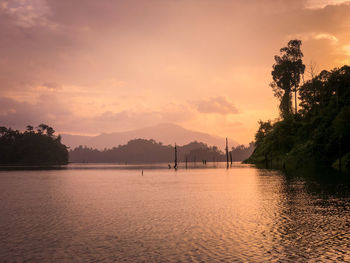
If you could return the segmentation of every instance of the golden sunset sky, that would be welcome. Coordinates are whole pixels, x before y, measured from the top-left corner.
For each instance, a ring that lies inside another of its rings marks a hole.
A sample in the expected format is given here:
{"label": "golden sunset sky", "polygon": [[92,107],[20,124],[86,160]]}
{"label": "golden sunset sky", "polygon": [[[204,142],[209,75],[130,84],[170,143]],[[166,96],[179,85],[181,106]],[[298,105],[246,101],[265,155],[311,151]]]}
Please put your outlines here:
{"label": "golden sunset sky", "polygon": [[253,141],[258,121],[278,118],[278,104],[269,86],[274,58],[290,39],[297,38],[303,40],[304,63],[308,66],[312,60],[316,63],[318,71],[350,64],[350,2],[330,0],[186,0],[97,0],[0,0],[0,126],[9,126],[23,130],[27,124],[47,123],[60,133],[85,134],[95,135],[104,132],[123,131],[155,125],[159,123],[175,123],[189,129],[231,138],[243,144]]}

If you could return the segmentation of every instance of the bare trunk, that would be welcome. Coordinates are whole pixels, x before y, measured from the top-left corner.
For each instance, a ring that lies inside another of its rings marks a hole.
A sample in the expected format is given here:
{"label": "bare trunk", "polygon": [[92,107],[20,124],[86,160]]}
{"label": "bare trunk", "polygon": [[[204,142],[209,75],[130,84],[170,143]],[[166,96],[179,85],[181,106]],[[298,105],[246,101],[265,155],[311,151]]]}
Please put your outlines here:
{"label": "bare trunk", "polygon": [[175,143],[175,156],[174,167],[176,170],[178,165],[177,156],[177,147]]}
{"label": "bare trunk", "polygon": [[227,167],[229,167],[229,160],[228,145],[228,140],[226,136],[226,157]]}

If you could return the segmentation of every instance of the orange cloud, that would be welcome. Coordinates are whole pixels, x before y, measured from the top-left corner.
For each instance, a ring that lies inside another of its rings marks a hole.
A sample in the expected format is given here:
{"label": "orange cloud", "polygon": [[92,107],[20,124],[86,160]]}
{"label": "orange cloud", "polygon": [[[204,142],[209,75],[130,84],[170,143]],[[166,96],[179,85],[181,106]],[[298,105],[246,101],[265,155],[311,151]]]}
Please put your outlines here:
{"label": "orange cloud", "polygon": [[199,101],[194,102],[194,104],[199,112],[204,113],[208,113],[225,114],[223,115],[230,114],[234,114],[238,113],[238,109],[236,107],[231,101],[226,98],[222,96],[216,96],[218,97],[213,97],[208,99],[204,99]]}

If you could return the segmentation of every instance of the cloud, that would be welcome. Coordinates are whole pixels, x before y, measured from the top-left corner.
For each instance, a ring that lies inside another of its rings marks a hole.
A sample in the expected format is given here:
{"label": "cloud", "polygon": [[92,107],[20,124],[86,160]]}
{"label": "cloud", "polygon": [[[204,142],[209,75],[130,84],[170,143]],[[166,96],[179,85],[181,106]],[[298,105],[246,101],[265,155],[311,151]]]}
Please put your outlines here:
{"label": "cloud", "polygon": [[0,126],[6,126],[18,129],[22,129],[28,125],[37,125],[41,123],[45,123],[54,127],[56,131],[63,132],[86,133],[97,134],[103,132],[108,132],[129,130],[154,125],[165,122],[178,123],[189,120],[195,116],[194,112],[190,108],[185,105],[173,105],[157,110],[143,110],[139,111],[130,109],[122,110],[113,112],[109,110],[97,115],[79,115],[71,111],[66,103],[62,102],[58,97],[53,94],[42,95],[38,98],[36,103],[31,103],[20,101],[10,98],[0,97]]}
{"label": "cloud", "polygon": [[318,9],[326,7],[328,5],[334,5],[341,4],[345,2],[347,2],[347,0],[308,0],[306,3],[306,7],[312,9]]}
{"label": "cloud", "polygon": [[8,1],[4,0],[0,5],[0,12],[12,18],[15,24],[20,27],[27,28],[32,27],[37,25],[42,26],[48,27],[52,29],[56,28],[54,24],[48,20],[48,16],[51,15],[50,9],[45,0],[25,0],[27,1],[19,0],[14,0]]}
{"label": "cloud", "polygon": [[59,84],[54,82],[46,82],[42,84],[42,86],[49,90],[60,90],[62,89],[62,85]]}
{"label": "cloud", "polygon": [[19,129],[21,129],[29,124],[34,125],[42,123],[46,123],[53,126],[57,123],[62,123],[66,119],[70,119],[72,112],[66,109],[68,108],[54,97],[45,95],[40,97],[38,102],[34,104],[18,101],[10,98],[2,97],[0,99],[0,121],[1,125],[8,126]]}
{"label": "cloud", "polygon": [[334,35],[327,33],[320,33],[312,32],[308,32],[306,33],[293,35],[289,35],[288,37],[289,39],[296,38],[306,41],[315,40],[327,40],[334,44],[338,43],[339,39]]}
{"label": "cloud", "polygon": [[167,122],[168,123],[180,123],[191,120],[195,117],[195,113],[191,109],[191,108],[185,105],[170,105],[159,110],[147,110],[143,109],[139,111],[130,109],[114,112],[110,111],[106,111],[99,115],[91,119],[91,121],[110,131],[116,131],[116,127],[122,127],[122,130],[126,130],[145,127]]}
{"label": "cloud", "polygon": [[336,36],[329,34],[325,33],[322,33],[314,35],[314,38],[317,40],[322,39],[326,39],[331,41],[332,42],[336,43],[338,42],[338,38]]}
{"label": "cloud", "polygon": [[218,97],[214,97],[207,99],[201,100],[194,102],[194,104],[197,110],[202,113],[213,113],[226,115],[227,114],[234,114],[238,113],[238,109],[236,107],[230,100],[225,97],[221,96],[216,96]]}

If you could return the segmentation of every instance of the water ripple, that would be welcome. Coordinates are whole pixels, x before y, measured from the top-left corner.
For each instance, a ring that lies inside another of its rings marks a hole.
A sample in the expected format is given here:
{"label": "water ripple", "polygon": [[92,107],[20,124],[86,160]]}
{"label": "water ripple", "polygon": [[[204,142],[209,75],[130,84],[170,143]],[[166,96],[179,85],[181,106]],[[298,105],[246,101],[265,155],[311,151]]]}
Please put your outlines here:
{"label": "water ripple", "polygon": [[288,180],[279,172],[265,170],[261,171],[251,167],[241,165],[230,169],[203,169],[171,171],[160,169],[148,170],[142,178],[136,169],[126,170],[96,169],[75,169],[44,171],[0,171],[0,262],[210,262],[328,262],[350,261],[350,195],[345,185],[329,185],[300,179]]}

